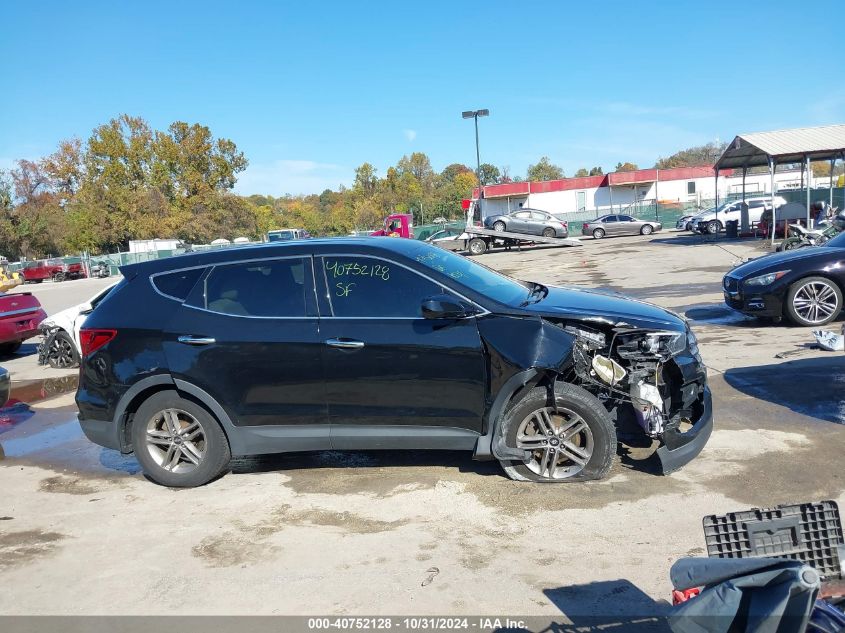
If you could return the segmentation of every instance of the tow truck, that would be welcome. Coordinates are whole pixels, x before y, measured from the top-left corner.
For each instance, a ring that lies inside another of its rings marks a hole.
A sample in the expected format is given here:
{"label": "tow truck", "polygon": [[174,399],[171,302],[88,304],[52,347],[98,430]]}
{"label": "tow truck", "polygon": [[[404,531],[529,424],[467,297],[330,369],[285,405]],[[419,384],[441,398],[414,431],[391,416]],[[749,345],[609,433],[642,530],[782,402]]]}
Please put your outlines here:
{"label": "tow truck", "polygon": [[497,247],[503,247],[507,249],[542,244],[573,247],[582,245],[579,239],[566,237],[567,238],[550,237],[505,231],[484,228],[481,220],[475,220],[475,216],[480,214],[480,208],[477,201],[463,200],[463,207],[466,211],[466,225],[463,233],[455,238],[458,242],[463,241],[463,250],[467,251],[472,255],[482,255],[492,248]]}

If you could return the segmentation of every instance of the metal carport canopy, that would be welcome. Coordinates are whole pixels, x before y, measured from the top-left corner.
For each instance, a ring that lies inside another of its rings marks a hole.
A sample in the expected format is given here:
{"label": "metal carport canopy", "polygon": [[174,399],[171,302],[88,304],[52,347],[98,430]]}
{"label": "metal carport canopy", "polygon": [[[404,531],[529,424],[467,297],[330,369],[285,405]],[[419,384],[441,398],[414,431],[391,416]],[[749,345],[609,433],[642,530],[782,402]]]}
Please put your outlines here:
{"label": "metal carport canopy", "polygon": [[743,168],[743,201],[745,197],[745,175],[747,168],[764,165],[769,166],[773,224],[771,232],[771,241],[774,246],[777,218],[774,209],[775,186],[774,177],[777,164],[801,163],[807,174],[806,226],[811,227],[810,189],[810,164],[812,160],[831,160],[830,198],[832,203],[833,179],[832,175],[834,162],[839,157],[845,158],[845,124],[743,134],[735,137],[715,163],[716,193],[718,204],[718,177],[721,169]]}
{"label": "metal carport canopy", "polygon": [[723,169],[749,167],[768,165],[770,157],[780,164],[801,162],[807,158],[818,160],[841,158],[845,148],[845,124],[818,127],[800,128],[738,135],[729,145],[715,164],[715,169]]}

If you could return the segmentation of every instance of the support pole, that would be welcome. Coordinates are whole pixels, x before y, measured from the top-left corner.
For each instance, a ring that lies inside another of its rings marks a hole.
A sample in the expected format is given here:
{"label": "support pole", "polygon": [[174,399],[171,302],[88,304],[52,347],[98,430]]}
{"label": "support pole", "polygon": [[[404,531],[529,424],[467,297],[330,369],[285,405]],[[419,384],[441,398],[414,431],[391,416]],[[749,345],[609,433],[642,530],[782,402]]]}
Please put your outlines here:
{"label": "support pole", "polygon": [[748,220],[749,218],[746,201],[746,182],[747,166],[744,164],[742,175],[742,191],[741,222],[741,231],[744,233],[750,229]]}
{"label": "support pole", "polygon": [[776,165],[773,157],[769,156],[770,184],[770,201],[772,218],[769,229],[771,232],[771,246],[774,247],[776,223],[775,198],[775,171]]}
{"label": "support pole", "polygon": [[811,173],[810,171],[811,167],[811,160],[809,155],[806,155],[805,158],[807,178],[806,181],[806,228],[809,229],[811,228]]}
{"label": "support pole", "polygon": [[833,205],[833,199],[834,177],[835,157],[830,159],[830,168],[829,191],[829,206],[832,207]]}

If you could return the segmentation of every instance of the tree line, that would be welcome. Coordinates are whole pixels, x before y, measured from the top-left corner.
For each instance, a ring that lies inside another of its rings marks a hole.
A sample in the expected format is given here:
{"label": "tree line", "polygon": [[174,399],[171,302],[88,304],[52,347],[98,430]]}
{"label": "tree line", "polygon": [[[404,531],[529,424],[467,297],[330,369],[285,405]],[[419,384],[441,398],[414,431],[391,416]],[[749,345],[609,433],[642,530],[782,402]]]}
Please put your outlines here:
{"label": "tree line", "polygon": [[[358,166],[352,186],[310,195],[261,195],[239,196],[232,191],[239,175],[248,165],[247,159],[232,140],[215,137],[207,126],[176,121],[165,130],[154,130],[143,118],[122,115],[94,129],[88,140],[73,139],[62,141],[54,152],[37,160],[20,159],[14,169],[0,173],[0,256],[33,258],[86,251],[92,254],[127,250],[130,239],[175,238],[188,243],[206,243],[219,237],[260,239],[269,229],[298,226],[316,235],[342,235],[379,226],[385,214],[392,212],[412,213],[417,224],[462,218],[461,200],[469,197],[479,181],[474,170],[457,162],[435,172],[427,155],[418,151],[402,158],[382,175],[370,162]],[[660,168],[712,162],[712,146],[685,150],[657,163]],[[536,181],[565,178],[564,170],[545,157],[529,166],[524,179]],[[484,185],[522,181],[508,170],[486,163],[479,167],[480,180]],[[574,176],[602,175],[602,167],[579,169]],[[634,163],[618,163],[616,170],[638,169]]]}

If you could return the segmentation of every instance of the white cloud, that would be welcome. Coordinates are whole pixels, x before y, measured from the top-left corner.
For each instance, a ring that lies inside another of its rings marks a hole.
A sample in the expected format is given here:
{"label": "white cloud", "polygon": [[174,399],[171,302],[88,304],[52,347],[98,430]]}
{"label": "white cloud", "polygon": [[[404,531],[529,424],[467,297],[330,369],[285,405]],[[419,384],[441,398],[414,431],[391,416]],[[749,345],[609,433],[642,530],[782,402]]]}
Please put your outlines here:
{"label": "white cloud", "polygon": [[263,163],[252,163],[239,177],[234,191],[242,195],[263,194],[278,196],[286,194],[305,194],[320,193],[326,189],[336,189],[342,184],[349,186],[353,179],[353,170],[340,165],[304,160],[294,160],[286,159]]}
{"label": "white cloud", "polygon": [[403,133],[409,142],[410,142],[414,141],[417,135],[416,131],[412,129],[404,129]]}

